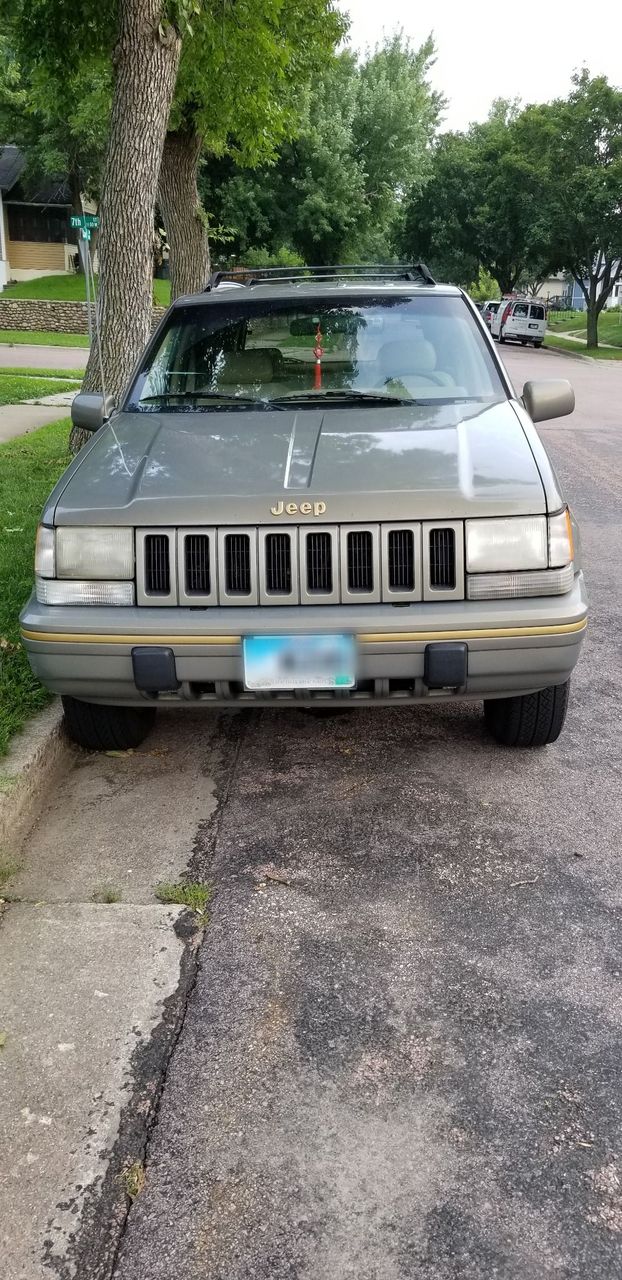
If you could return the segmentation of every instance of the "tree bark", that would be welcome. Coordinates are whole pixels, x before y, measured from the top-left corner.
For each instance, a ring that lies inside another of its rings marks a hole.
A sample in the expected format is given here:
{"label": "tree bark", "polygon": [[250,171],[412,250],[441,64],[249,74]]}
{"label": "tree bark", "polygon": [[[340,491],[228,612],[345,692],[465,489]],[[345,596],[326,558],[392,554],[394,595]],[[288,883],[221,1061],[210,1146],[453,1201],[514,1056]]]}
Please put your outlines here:
{"label": "tree bark", "polygon": [[166,133],[159,179],[158,201],[167,233],[170,255],[171,300],[181,295],[200,291],[206,286],[210,269],[210,255],[205,215],[197,189],[197,170],[202,144],[201,138],[193,130]]}
{"label": "tree bark", "polygon": [[598,313],[591,301],[587,311],[587,348],[598,348]]}
{"label": "tree bark", "polygon": [[[178,33],[166,23],[163,0],[120,0],[118,37],[114,55],[115,81],[100,211],[98,311],[102,350],[95,341],[89,357],[83,389],[120,395],[148,337],[152,318],[152,255],[154,210],[163,144],[178,67],[181,43]],[[75,453],[89,437],[74,427],[70,442]]]}

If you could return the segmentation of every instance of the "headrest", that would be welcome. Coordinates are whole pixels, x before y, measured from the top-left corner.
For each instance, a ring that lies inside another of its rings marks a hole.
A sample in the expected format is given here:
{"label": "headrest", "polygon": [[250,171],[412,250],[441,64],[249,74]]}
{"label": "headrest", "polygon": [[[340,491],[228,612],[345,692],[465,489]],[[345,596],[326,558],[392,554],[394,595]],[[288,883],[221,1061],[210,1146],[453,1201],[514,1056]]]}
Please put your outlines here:
{"label": "headrest", "polygon": [[432,344],[423,338],[413,340],[404,339],[386,343],[379,349],[378,360],[385,372],[400,376],[430,373],[436,368],[436,353]]}
{"label": "headrest", "polygon": [[229,353],[225,356],[224,363],[218,374],[218,385],[242,385],[273,381],[273,361],[269,352],[258,349],[237,353]]}

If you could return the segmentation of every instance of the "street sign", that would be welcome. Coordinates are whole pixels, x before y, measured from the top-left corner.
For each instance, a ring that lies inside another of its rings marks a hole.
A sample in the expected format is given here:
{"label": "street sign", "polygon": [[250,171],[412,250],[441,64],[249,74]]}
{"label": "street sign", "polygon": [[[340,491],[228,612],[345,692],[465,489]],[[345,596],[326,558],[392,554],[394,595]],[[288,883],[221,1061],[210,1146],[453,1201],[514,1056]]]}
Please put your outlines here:
{"label": "street sign", "polygon": [[70,215],[70,225],[75,228],[90,228],[94,229],[99,227],[100,220],[98,215],[84,213],[80,215]]}
{"label": "street sign", "polygon": [[91,229],[85,226],[82,226],[81,231],[81,235],[82,239],[86,241],[90,241],[91,237]]}

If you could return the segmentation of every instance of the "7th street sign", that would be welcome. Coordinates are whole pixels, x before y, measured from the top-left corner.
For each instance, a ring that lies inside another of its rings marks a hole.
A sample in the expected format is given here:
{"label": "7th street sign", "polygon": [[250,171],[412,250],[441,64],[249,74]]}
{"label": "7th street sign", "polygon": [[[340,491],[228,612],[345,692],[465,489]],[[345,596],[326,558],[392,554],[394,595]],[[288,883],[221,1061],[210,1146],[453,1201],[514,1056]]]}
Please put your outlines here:
{"label": "7th street sign", "polygon": [[91,229],[99,228],[100,220],[98,215],[83,213],[82,215],[70,215],[70,226],[80,229],[82,240],[91,240]]}

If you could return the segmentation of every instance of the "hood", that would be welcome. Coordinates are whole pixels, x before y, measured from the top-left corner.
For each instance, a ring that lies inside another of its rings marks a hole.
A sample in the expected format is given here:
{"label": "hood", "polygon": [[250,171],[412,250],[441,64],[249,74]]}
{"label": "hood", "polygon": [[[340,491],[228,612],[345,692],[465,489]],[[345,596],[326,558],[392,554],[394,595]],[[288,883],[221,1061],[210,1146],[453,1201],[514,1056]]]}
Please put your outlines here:
{"label": "hood", "polygon": [[98,434],[61,481],[51,500],[57,524],[132,524],[137,526],[274,523],[275,518],[330,522],[454,518],[491,515],[540,513],[546,511],[545,492],[533,454],[512,402],[503,401],[494,405],[450,405],[377,408],[373,407],[166,414],[120,413]]}

